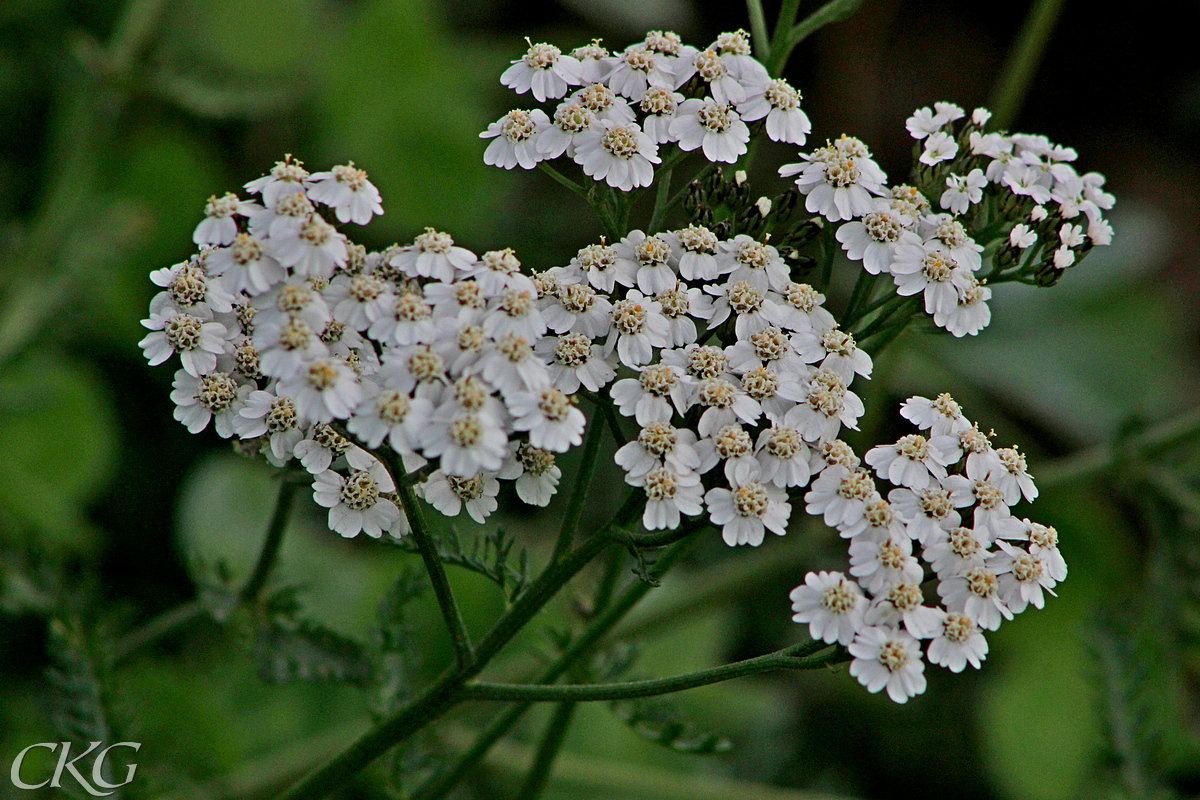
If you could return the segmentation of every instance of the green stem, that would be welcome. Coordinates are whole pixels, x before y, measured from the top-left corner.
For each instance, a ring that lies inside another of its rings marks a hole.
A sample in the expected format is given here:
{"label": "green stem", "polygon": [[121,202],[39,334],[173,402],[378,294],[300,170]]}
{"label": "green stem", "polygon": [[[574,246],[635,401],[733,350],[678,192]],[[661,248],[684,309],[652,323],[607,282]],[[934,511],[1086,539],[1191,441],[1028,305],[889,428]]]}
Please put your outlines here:
{"label": "green stem", "polygon": [[138,650],[150,643],[157,640],[205,615],[207,607],[201,600],[193,599],[167,610],[141,626],[123,635],[113,644],[111,652],[111,664],[116,665]]}
{"label": "green stem", "polygon": [[1162,450],[1185,442],[1200,435],[1200,408],[1190,410],[1129,437],[1117,447],[1110,443],[1105,443],[1041,465],[1037,468],[1036,480],[1038,487],[1045,488],[1065,484],[1102,474],[1125,460],[1126,454],[1133,454],[1144,457],[1153,455]]}
{"label": "green stem", "polygon": [[879,275],[872,275],[864,269],[858,275],[840,325],[845,330],[850,330],[859,317],[856,313],[860,305],[868,303]]}
{"label": "green stem", "polygon": [[[769,61],[766,65],[770,75],[778,76],[796,46],[813,33],[828,24],[846,19],[853,14],[861,4],[863,0],[831,0],[799,23],[787,29],[781,28],[776,31],[776,43],[772,47]],[[794,20],[795,8],[790,10]]]}
{"label": "green stem", "polygon": [[746,0],[747,13],[750,22],[753,48],[758,61],[765,63],[769,60],[771,45],[768,36],[765,15],[761,0]]}
{"label": "green stem", "polygon": [[989,104],[993,112],[990,128],[1005,131],[1014,123],[1027,95],[1055,27],[1065,5],[1065,0],[1035,0],[993,89]]}
{"label": "green stem", "polygon": [[[460,669],[468,669],[475,663],[475,656],[468,631],[439,555],[436,543],[429,531],[423,510],[411,484],[403,483],[397,487],[401,502],[434,590],[437,601],[450,636],[458,665]],[[394,468],[396,464],[388,464]]]}
{"label": "green stem", "polygon": [[603,437],[604,426],[599,418],[599,413],[593,413],[592,419],[588,423],[588,430],[583,443],[578,470],[563,518],[558,537],[551,559],[556,562],[571,547],[574,536],[578,529],[584,505],[596,466],[599,446]]}
{"label": "green stem", "polygon": [[517,796],[518,800],[537,800],[544,790],[556,757],[564,741],[577,705],[573,702],[562,702],[557,705],[551,718],[547,725],[533,763]]}
{"label": "green stem", "polygon": [[[626,587],[609,606],[591,620],[584,630],[560,656],[558,660],[544,671],[538,682],[542,684],[553,683],[589,652],[652,588],[647,582],[635,581]],[[511,728],[532,705],[532,700],[514,705],[490,722],[472,746],[460,756],[448,770],[436,776],[414,794],[410,800],[441,800],[470,771]],[[660,575],[666,572],[683,554],[692,542],[684,541],[667,550],[655,565]]]}
{"label": "green stem", "polygon": [[280,483],[275,505],[258,559],[252,573],[239,593],[240,602],[250,604],[257,601],[277,560],[279,551],[286,531],[293,498],[298,486],[284,475]]}
{"label": "green stem", "polygon": [[541,170],[562,185],[566,187],[592,204],[589,193],[583,186],[564,175],[552,167],[547,162],[543,161],[538,164]]}
{"label": "green stem", "polygon": [[[252,604],[258,599],[277,560],[279,550],[285,533],[293,499],[298,486],[291,478],[290,473],[285,473],[281,478],[275,505],[256,564],[250,576],[237,595],[237,604]],[[198,599],[193,599],[166,611],[118,639],[113,646],[111,658],[114,666],[142,647],[204,616],[207,610],[206,604]]]}
{"label": "green stem", "polygon": [[[463,686],[463,697],[472,700],[588,702],[640,698],[672,693],[759,673],[786,669],[805,670],[815,669],[831,663],[841,657],[841,651],[820,640],[788,648],[763,656],[668,678],[603,684],[567,684],[555,685],[509,684],[474,682]],[[816,655],[810,655],[822,650],[827,651]]]}
{"label": "green stem", "polygon": [[668,202],[671,182],[674,167],[670,167],[660,172],[658,188],[656,192],[655,203],[651,216],[647,231],[650,235],[657,232],[661,226]]}

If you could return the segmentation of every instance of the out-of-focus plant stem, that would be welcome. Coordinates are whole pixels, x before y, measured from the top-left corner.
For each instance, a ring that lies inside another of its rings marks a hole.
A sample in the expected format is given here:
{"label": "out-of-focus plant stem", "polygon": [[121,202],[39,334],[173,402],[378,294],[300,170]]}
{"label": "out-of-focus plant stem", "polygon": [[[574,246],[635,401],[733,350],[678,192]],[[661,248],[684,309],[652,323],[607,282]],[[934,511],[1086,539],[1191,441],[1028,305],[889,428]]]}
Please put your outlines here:
{"label": "out-of-focus plant stem", "polygon": [[[279,552],[287,527],[293,498],[298,485],[285,473],[281,477],[275,505],[254,569],[236,596],[236,600],[228,606],[230,611],[237,605],[250,605],[257,602],[277,561]],[[139,627],[127,633],[113,644],[111,659],[113,664],[118,663],[142,647],[204,616],[209,609],[201,599],[193,599],[168,610]]]}
{"label": "out-of-focus plant stem", "polygon": [[995,130],[1006,130],[1014,123],[1027,95],[1055,27],[1065,5],[1065,0],[1035,0],[994,86],[988,102],[993,113],[989,127]]}
{"label": "out-of-focus plant stem", "polygon": [[1126,461],[1127,454],[1136,457],[1151,456],[1161,451],[1200,436],[1200,408],[1194,408],[1142,431],[1116,443],[1104,443],[1038,466],[1035,471],[1037,485],[1042,488],[1056,486],[1094,477],[1113,469]]}

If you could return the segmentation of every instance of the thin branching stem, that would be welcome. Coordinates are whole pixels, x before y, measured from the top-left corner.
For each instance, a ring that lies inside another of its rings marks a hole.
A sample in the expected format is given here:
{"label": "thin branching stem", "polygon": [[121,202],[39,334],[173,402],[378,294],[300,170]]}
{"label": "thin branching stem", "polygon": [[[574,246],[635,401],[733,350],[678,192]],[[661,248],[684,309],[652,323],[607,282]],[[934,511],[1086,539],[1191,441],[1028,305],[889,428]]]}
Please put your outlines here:
{"label": "thin branching stem", "polygon": [[552,561],[557,561],[571,546],[579,525],[588,492],[596,466],[599,447],[603,437],[604,425],[600,419],[601,411],[597,407],[593,413],[592,419],[588,421],[587,431],[581,452],[579,465],[552,556]]}
{"label": "thin branching stem", "polygon": [[438,551],[437,545],[432,536],[419,501],[411,484],[402,483],[397,490],[431,583],[441,612],[451,638],[456,659],[460,669],[468,669],[474,664],[475,656],[470,637]]}
{"label": "thin branching stem", "polygon": [[[551,684],[565,674],[594,648],[629,612],[652,588],[650,584],[642,581],[635,581],[622,590],[605,609],[595,616],[560,656],[539,678],[539,684]],[[511,707],[490,722],[472,746],[466,751],[445,771],[437,775],[415,793],[409,800],[439,800],[447,795],[468,772],[483,759],[490,750],[519,720],[532,705],[534,701],[522,701]],[[655,564],[656,573],[661,576],[677,562],[694,539],[678,543],[665,551]]]}
{"label": "thin branching stem", "polygon": [[556,757],[564,741],[577,706],[575,702],[565,701],[557,705],[546,727],[532,765],[517,796],[517,800],[538,800],[546,786]]}
{"label": "thin branching stem", "polygon": [[[293,499],[298,486],[291,478],[291,473],[284,473],[280,478],[280,484],[271,518],[253,571],[237,594],[237,604],[247,605],[255,603],[261,594],[278,559],[278,554],[286,531]],[[200,599],[192,599],[164,612],[119,638],[112,647],[111,660],[114,666],[141,648],[179,629],[204,616],[207,610],[206,604]]]}
{"label": "thin branching stem", "polygon": [[763,656],[681,675],[666,678],[605,684],[564,684],[548,685],[472,682],[463,687],[463,697],[474,700],[586,702],[619,700],[654,696],[676,692],[759,673],[789,669],[808,670],[826,666],[842,656],[839,650],[820,641],[788,648]]}
{"label": "thin branching stem", "polygon": [[768,36],[766,19],[761,0],[746,0],[747,13],[750,23],[752,38],[752,43],[755,55],[759,61],[764,63],[768,60],[770,55],[771,43]]}
{"label": "thin branching stem", "polygon": [[239,598],[242,603],[251,604],[256,602],[264,588],[276,562],[290,516],[292,501],[298,487],[295,483],[287,479],[287,473],[280,482],[275,505],[261,549],[254,569],[239,593]]}

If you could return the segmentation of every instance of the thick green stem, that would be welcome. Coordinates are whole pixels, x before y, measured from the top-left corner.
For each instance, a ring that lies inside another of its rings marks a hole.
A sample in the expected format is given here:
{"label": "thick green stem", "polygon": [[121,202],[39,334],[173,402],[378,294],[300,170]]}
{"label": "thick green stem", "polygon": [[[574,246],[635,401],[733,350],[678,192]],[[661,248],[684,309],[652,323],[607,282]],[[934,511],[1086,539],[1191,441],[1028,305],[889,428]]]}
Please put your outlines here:
{"label": "thick green stem", "polygon": [[552,561],[557,561],[571,546],[581,518],[584,505],[591,483],[597,460],[599,446],[603,437],[604,426],[600,418],[600,409],[596,408],[589,423],[582,449],[577,473],[563,518],[558,537],[552,556]]}
{"label": "thick green stem", "polygon": [[557,705],[544,733],[532,766],[518,795],[518,800],[536,800],[542,793],[546,785],[556,757],[564,741],[577,705],[573,702],[562,702]]}
{"label": "thick green stem", "polygon": [[[819,640],[802,646],[788,648],[763,656],[668,678],[606,684],[564,685],[507,684],[478,682],[470,683],[463,687],[463,697],[473,700],[587,702],[640,698],[672,693],[758,673],[788,669],[805,670],[819,668],[835,661],[842,653]],[[821,650],[827,651],[818,655],[809,655]]]}
{"label": "thick green stem", "polygon": [[436,544],[430,532],[419,500],[412,485],[404,483],[397,487],[403,507],[435,593],[438,604],[450,635],[459,669],[468,669],[474,664],[475,656],[468,631],[439,555]]}
{"label": "thick green stem", "polygon": [[989,127],[998,130],[1006,130],[1014,123],[1027,95],[1059,17],[1065,5],[1065,0],[1035,0],[993,89],[990,99],[990,106],[993,112]]}

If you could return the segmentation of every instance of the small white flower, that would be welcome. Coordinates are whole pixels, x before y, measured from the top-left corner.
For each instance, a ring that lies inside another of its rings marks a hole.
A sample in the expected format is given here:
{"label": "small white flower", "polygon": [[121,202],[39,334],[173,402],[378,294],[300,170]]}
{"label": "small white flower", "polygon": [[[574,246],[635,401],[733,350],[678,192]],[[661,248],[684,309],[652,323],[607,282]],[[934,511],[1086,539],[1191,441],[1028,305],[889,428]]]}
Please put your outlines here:
{"label": "small white flower", "polygon": [[949,492],[937,484],[914,490],[906,488],[893,489],[888,495],[889,501],[906,521],[908,535],[913,539],[927,545],[943,532],[959,525],[961,517],[955,509],[956,505]]}
{"label": "small white flower", "polygon": [[238,232],[235,215],[246,216],[253,204],[240,200],[234,193],[227,193],[221,197],[211,196],[206,203],[204,220],[199,223],[193,233],[193,242],[198,245],[221,246],[231,244]]}
{"label": "small white flower", "polygon": [[948,530],[938,528],[924,540],[923,558],[933,569],[940,579],[964,575],[971,569],[984,566],[986,560],[991,554],[986,548],[986,543],[973,529],[965,527],[954,527]]}
{"label": "small white flower", "polygon": [[922,569],[916,558],[912,556],[912,540],[906,537],[879,541],[863,538],[852,539],[849,549],[851,567],[850,573],[856,577],[868,591],[877,594],[885,592],[891,587],[904,583],[919,583],[922,578]]}
{"label": "small white flower", "polygon": [[509,454],[497,477],[508,480],[515,480],[515,488],[520,499],[528,504],[543,507],[548,505],[556,490],[562,475],[561,469],[556,465],[554,454],[547,450],[535,447],[526,442],[509,442]]}
{"label": "small white flower", "polygon": [[957,450],[951,451],[944,449],[937,437],[930,441],[920,434],[912,434],[901,437],[895,444],[875,446],[865,454],[865,461],[875,468],[878,476],[896,485],[916,490],[926,489],[933,481],[947,477],[946,467],[958,460]]}
{"label": "small white flower", "polygon": [[659,303],[646,297],[636,289],[627,293],[626,298],[614,304],[612,314],[612,325],[606,345],[608,352],[615,348],[621,362],[628,366],[635,367],[652,362],[654,347],[670,347],[670,325],[662,311]]}
{"label": "small white flower", "polygon": [[647,498],[643,516],[643,525],[648,530],[679,528],[681,514],[696,516],[702,513],[703,488],[698,474],[687,472],[677,472],[667,467],[660,467],[637,477],[627,476],[627,483],[644,488]]}
{"label": "small white flower", "polygon": [[539,102],[564,97],[570,85],[580,85],[583,81],[582,66],[576,58],[562,54],[560,49],[551,44],[531,44],[526,54],[521,58],[513,61],[501,76],[501,84],[521,94],[532,90],[533,95]]}
{"label": "small white flower", "polygon": [[988,180],[981,169],[972,169],[966,176],[951,174],[946,177],[946,184],[948,188],[942,194],[940,200],[941,207],[955,214],[964,214],[971,205],[979,203],[982,199],[983,188],[987,186]]}
{"label": "small white flower", "polygon": [[525,169],[533,169],[542,158],[536,147],[537,136],[551,124],[546,114],[538,108],[530,111],[514,109],[496,122],[489,124],[488,129],[478,136],[493,139],[486,149],[484,155],[484,164],[509,169],[519,166]]}
{"label": "small white flower", "polygon": [[395,491],[394,482],[382,463],[376,460],[369,469],[356,471],[345,477],[333,470],[328,470],[316,476],[313,486],[315,503],[329,509],[328,524],[330,528],[344,537],[351,538],[361,532],[378,539],[384,531],[393,531],[403,515],[394,503],[380,494]]}
{"label": "small white flower", "polygon": [[918,161],[929,166],[934,166],[943,161],[952,159],[958,153],[958,145],[952,136],[942,131],[938,131],[929,135],[925,140],[924,149]]}
{"label": "small white flower", "polygon": [[958,576],[943,576],[937,590],[949,610],[964,613],[977,622],[980,627],[986,630],[996,630],[1004,619],[1012,619],[1013,613],[1004,602],[999,591],[1000,583],[995,571],[988,565],[970,567]]}
{"label": "small white flower", "polygon": [[1012,247],[1019,249],[1026,249],[1033,245],[1037,240],[1037,233],[1028,224],[1020,223],[1013,227],[1009,236],[1009,242]]}
{"label": "small white flower", "polygon": [[657,144],[634,123],[621,123],[602,118],[598,123],[576,136],[574,160],[582,167],[585,174],[598,181],[603,179],[610,186],[626,191],[651,184],[653,180],[653,164],[660,163]]}
{"label": "small white flower", "polygon": [[839,227],[835,234],[850,259],[862,261],[867,273],[876,274],[889,272],[894,260],[896,245],[919,245],[921,240],[916,234],[906,228],[906,218],[889,208],[887,202],[881,200],[877,210],[867,214],[860,220],[854,220]]}
{"label": "small white flower", "polygon": [[817,573],[809,572],[805,577],[805,583],[793,589],[790,594],[794,614],[792,618],[795,622],[809,624],[810,634],[814,640],[849,645],[863,625],[863,613],[867,603],[857,583],[846,578],[841,572],[823,572]]}
{"label": "small white flower", "polygon": [[670,134],[683,150],[690,151],[701,148],[706,158],[713,162],[735,163],[739,157],[747,152],[750,135],[748,126],[742,120],[732,105],[693,98],[681,103],[670,126]]}
{"label": "small white flower", "polygon": [[518,431],[528,431],[531,444],[536,447],[560,453],[580,444],[586,423],[585,416],[564,393],[554,388],[546,388],[536,392],[515,392],[508,399],[509,410],[513,417],[513,428]]}
{"label": "small white flower", "polygon": [[867,471],[859,469],[850,469],[844,466],[835,464],[823,470],[805,495],[806,509],[809,514],[822,515],[827,525],[839,528],[852,525],[861,519],[867,502],[879,497],[873,480]]}
{"label": "small white flower", "polygon": [[931,436],[961,433],[971,427],[970,422],[963,416],[961,407],[949,394],[943,393],[932,400],[919,396],[910,397],[901,405],[900,415],[912,422],[921,430],[929,430]]}
{"label": "small white flower", "polygon": [[876,626],[884,625],[902,627],[916,639],[932,638],[940,632],[942,622],[945,616],[945,610],[922,605],[923,595],[920,586],[915,582],[903,581],[894,584],[878,595],[868,608],[863,618],[867,625]]}
{"label": "small white flower", "polygon": [[797,175],[796,183],[806,198],[805,206],[808,211],[821,214],[831,221],[849,220],[870,213],[873,209],[872,195],[883,196],[886,176],[872,159],[862,141],[844,135],[832,144],[816,149],[811,155],[800,154],[807,163],[788,164],[778,169],[782,177]]}
{"label": "small white flower", "polygon": [[639,108],[645,115],[642,121],[643,130],[659,145],[677,140],[670,130],[680,104],[684,103],[684,95],[664,87],[649,87],[639,103]]}
{"label": "small white flower", "polygon": [[453,238],[448,233],[440,232],[431,227],[426,227],[423,234],[417,236],[413,244],[399,249],[389,262],[391,266],[397,267],[410,277],[427,277],[446,282],[453,281],[476,265],[478,259],[474,253],[466,249],[455,245]]}
{"label": "small white flower", "polygon": [[573,333],[560,337],[544,337],[535,346],[535,350],[548,364],[547,370],[551,384],[566,394],[575,394],[581,385],[593,392],[598,391],[615,377],[616,373],[612,366],[604,359],[604,347],[592,343],[591,339],[581,333]]}
{"label": "small white flower", "polygon": [[1044,604],[1044,592],[1054,595],[1052,588],[1058,583],[1051,574],[1045,556],[1040,553],[1029,552],[1003,541],[997,541],[1001,552],[993,554],[989,560],[989,566],[997,572],[1000,584],[999,593],[1005,605],[1015,613],[1021,613],[1029,604],[1040,609]]}
{"label": "small white flower", "polygon": [[213,372],[217,366],[217,356],[225,354],[228,335],[228,329],[224,325],[182,312],[168,303],[162,303],[159,310],[152,309],[150,318],[142,321],[142,325],[152,331],[139,342],[150,365],[158,365],[168,360],[172,354],[178,353],[185,372],[194,377]]}
{"label": "small white flower", "polygon": [[674,409],[682,415],[688,407],[686,390],[680,369],[666,364],[654,364],[641,369],[638,379],[623,379],[616,382],[610,391],[613,400],[621,414],[634,417],[639,425],[645,426],[654,423],[669,423]]}
{"label": "small white flower", "polygon": [[941,622],[940,630],[930,643],[927,653],[931,663],[945,667],[956,673],[963,671],[967,663],[978,669],[988,653],[987,641],[972,618],[962,612],[947,612]]}
{"label": "small white flower", "polygon": [[248,182],[244,187],[249,192],[261,195],[264,205],[268,208],[274,208],[281,195],[304,191],[304,182],[309,176],[308,170],[303,169],[302,162],[287,155],[284,160],[276,163],[268,175]]}
{"label": "small white flower", "polygon": [[870,692],[875,694],[886,687],[889,696],[895,703],[905,703],[908,698],[923,693],[926,687],[926,680],[919,642],[907,632],[885,627],[867,627],[859,631],[848,649],[854,658],[848,671]]}
{"label": "small white flower", "polygon": [[700,470],[700,458],[696,450],[696,435],[689,429],[678,429],[666,423],[650,423],[643,427],[636,439],[625,444],[616,452],[614,460],[627,474],[627,479],[638,479],[657,468],[666,467],[676,474],[694,473]]}
{"label": "small white flower", "polygon": [[767,529],[779,535],[785,534],[791,508],[785,491],[770,484],[764,484],[755,479],[741,483],[735,482],[731,489],[715,488],[705,493],[705,501],[714,524],[722,526],[722,536],[725,543],[731,546],[746,544],[757,546],[761,544]]}
{"label": "small white flower", "polygon": [[766,130],[768,137],[774,141],[794,144],[798,146],[803,145],[811,128],[811,122],[803,110],[799,107],[800,93],[783,79],[775,79],[766,84],[760,93],[754,94],[738,106],[739,113],[744,121],[755,121],[766,117]]}
{"label": "small white flower", "polygon": [[253,388],[239,385],[231,375],[223,372],[213,372],[197,377],[189,374],[184,370],[178,370],[175,375],[171,399],[176,405],[174,417],[186,426],[189,432],[195,434],[205,429],[210,421],[215,419],[214,426],[219,436],[229,438],[234,435],[234,421],[238,415],[238,400],[244,400],[249,393],[240,390]]}
{"label": "small white flower", "polygon": [[306,418],[318,422],[329,422],[335,419],[344,419],[350,416],[361,400],[362,390],[358,377],[352,368],[339,359],[322,358],[312,362],[300,373],[279,383],[277,390],[280,395],[292,398],[299,413]]}
{"label": "small white flower", "polygon": [[331,171],[312,174],[306,181],[309,196],[313,201],[323,203],[333,208],[339,221],[343,223],[367,224],[375,214],[384,214],[379,190],[369,181],[366,171],[356,168],[352,162],[347,165],[335,166]]}
{"label": "small white flower", "polygon": [[467,477],[447,473],[439,469],[432,473],[428,479],[417,487],[418,492],[435,508],[446,516],[456,516],[465,508],[469,516],[475,521],[482,524],[490,513],[498,507],[499,482],[493,472],[480,472]]}

